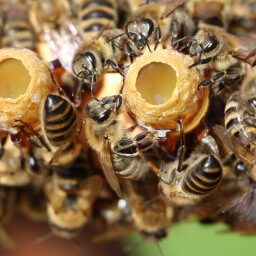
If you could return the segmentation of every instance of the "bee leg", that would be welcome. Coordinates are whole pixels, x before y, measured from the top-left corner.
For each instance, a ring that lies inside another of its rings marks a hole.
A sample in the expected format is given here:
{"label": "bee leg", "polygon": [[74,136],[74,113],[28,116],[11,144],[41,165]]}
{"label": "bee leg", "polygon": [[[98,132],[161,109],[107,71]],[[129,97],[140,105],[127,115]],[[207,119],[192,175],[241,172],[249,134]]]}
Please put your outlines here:
{"label": "bee leg", "polygon": [[[245,59],[246,61],[252,57],[254,56],[255,58],[256,52],[256,48],[252,50]],[[253,68],[256,64],[256,59],[251,63],[251,64]]]}
{"label": "bee leg", "polygon": [[111,68],[117,72],[122,76],[124,77],[125,75],[122,70],[118,67],[117,63],[116,63],[112,60],[111,59],[107,59],[106,61],[106,65],[110,66]]}
{"label": "bee leg", "polygon": [[134,60],[133,57],[133,50],[132,49],[128,43],[125,44],[126,50],[130,59],[131,64],[132,64]]}
{"label": "bee leg", "polygon": [[153,51],[151,49],[148,42],[146,42],[146,45],[150,53],[151,52]]}
{"label": "bee leg", "polygon": [[[30,131],[35,138],[37,138],[37,139],[40,144],[38,144],[38,143],[34,141],[36,143],[33,145],[40,147],[42,146],[46,148],[48,152],[51,152],[51,150],[50,148],[42,136],[36,131],[27,123],[21,120],[15,120],[15,122],[19,122]],[[15,126],[18,128],[23,132],[25,136],[27,136],[32,143],[33,139],[31,137],[30,139],[30,134],[28,134],[22,126]]]}
{"label": "bee leg", "polygon": [[209,78],[204,80],[199,83],[198,90],[199,92],[200,87],[203,86],[203,87],[212,85],[216,83],[222,81],[220,80],[224,80],[225,76],[226,78],[227,71],[221,71],[223,72],[219,72],[215,74]]}
{"label": "bee leg", "polygon": [[133,131],[134,131],[134,129],[139,125],[136,124],[134,125],[133,125],[127,129],[128,134],[129,133]]}
{"label": "bee leg", "polygon": [[[185,36],[187,37],[183,37],[178,39],[172,38],[171,41],[171,46],[176,49],[180,52],[184,52],[185,51],[189,48],[192,43],[193,40],[191,36]],[[182,46],[180,46],[180,43],[182,43]],[[183,43],[184,41],[184,45]]]}
{"label": "bee leg", "polygon": [[54,68],[53,70],[51,69],[49,70],[52,82],[54,86],[57,90],[60,95],[66,95],[65,91],[63,89],[56,80],[54,76],[54,72],[53,74]]}
{"label": "bee leg", "polygon": [[76,107],[80,106],[81,102],[82,87],[82,83],[80,81],[76,81],[75,84],[72,94],[73,99]]}
{"label": "bee leg", "polygon": [[157,47],[161,40],[161,32],[160,27],[157,27],[156,29],[155,38],[156,39],[154,39],[156,43],[155,42],[154,52],[157,48]]}
{"label": "bee leg", "polygon": [[179,123],[180,139],[180,144],[177,155],[178,155],[178,166],[177,171],[180,172],[182,171],[182,167],[184,160],[186,151],[185,138],[183,126],[183,124],[182,120],[179,120],[178,123]]}
{"label": "bee leg", "polygon": [[210,57],[203,59],[202,60],[200,56],[198,60],[199,61],[197,61],[188,67],[190,68],[195,67],[195,66],[209,63],[211,60],[212,62],[213,57]]}

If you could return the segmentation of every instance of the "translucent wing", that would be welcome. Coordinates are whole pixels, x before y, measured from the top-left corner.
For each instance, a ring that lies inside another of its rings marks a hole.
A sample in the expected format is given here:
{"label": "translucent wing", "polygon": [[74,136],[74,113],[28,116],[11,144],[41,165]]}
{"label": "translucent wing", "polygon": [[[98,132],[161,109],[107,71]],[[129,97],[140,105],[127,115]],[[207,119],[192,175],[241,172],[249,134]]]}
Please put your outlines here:
{"label": "translucent wing", "polygon": [[119,182],[115,172],[114,165],[113,166],[112,152],[110,142],[107,138],[104,143],[102,152],[101,153],[101,163],[105,177],[110,186],[116,193],[120,198],[121,196],[121,190]]}
{"label": "translucent wing", "polygon": [[45,39],[49,47],[52,52],[60,61],[62,65],[68,72],[72,73],[72,62],[75,54],[82,42],[82,40],[76,28],[70,19],[67,19],[58,30],[51,29],[47,27],[44,27],[44,29]]}
{"label": "translucent wing", "polygon": [[219,125],[216,125],[213,129],[215,133],[220,139],[220,140],[228,146],[243,162],[249,166],[251,166],[255,164],[255,156],[253,152],[249,149],[245,147],[245,145],[241,143],[239,139],[238,139],[230,133],[223,127]]}

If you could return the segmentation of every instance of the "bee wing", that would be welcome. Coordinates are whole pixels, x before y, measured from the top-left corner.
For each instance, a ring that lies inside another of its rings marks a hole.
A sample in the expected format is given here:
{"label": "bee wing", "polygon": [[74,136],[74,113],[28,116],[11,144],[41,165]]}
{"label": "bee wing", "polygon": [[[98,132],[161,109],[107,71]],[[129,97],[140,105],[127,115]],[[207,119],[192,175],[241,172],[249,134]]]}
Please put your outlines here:
{"label": "bee wing", "polygon": [[251,166],[254,164],[255,160],[255,155],[247,148],[234,136],[230,133],[223,127],[219,125],[215,125],[213,128],[213,129],[215,133],[220,139],[223,143],[224,143],[245,163],[250,166]]}
{"label": "bee wing", "polygon": [[120,198],[122,196],[120,185],[117,177],[115,172],[112,155],[112,152],[109,140],[105,140],[101,154],[101,163],[105,177],[110,186],[116,193]]}
{"label": "bee wing", "polygon": [[82,39],[77,29],[70,18],[67,18],[61,25],[60,30],[50,29],[48,27],[44,27],[45,40],[46,40],[50,49],[57,57],[60,61],[62,65],[67,71],[72,73],[72,62],[76,52],[82,43]]}

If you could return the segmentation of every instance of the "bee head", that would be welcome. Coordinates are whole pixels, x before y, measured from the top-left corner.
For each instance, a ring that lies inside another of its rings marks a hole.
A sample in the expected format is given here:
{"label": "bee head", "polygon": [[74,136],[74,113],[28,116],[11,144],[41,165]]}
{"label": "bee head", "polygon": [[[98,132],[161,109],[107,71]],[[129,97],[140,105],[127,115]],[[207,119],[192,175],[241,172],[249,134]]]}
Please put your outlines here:
{"label": "bee head", "polygon": [[122,96],[120,95],[114,95],[116,96],[104,97],[104,98],[100,100],[94,99],[87,105],[87,112],[88,116],[98,123],[103,123],[109,121],[113,115],[111,114],[114,114],[114,116],[119,113],[120,108],[122,104]]}
{"label": "bee head", "polygon": [[146,18],[139,21],[138,20],[132,21],[129,22],[126,26],[126,32],[129,39],[133,41],[133,42],[136,46],[138,50],[143,50],[143,49],[146,45],[148,42],[148,38],[150,37],[154,30],[154,24],[152,20]]}
{"label": "bee head", "polygon": [[95,55],[91,52],[87,51],[76,55],[74,58],[72,65],[72,68],[74,73],[76,77],[84,82],[91,83],[96,83],[97,79],[97,76],[96,71],[97,73],[96,67],[97,63]]}

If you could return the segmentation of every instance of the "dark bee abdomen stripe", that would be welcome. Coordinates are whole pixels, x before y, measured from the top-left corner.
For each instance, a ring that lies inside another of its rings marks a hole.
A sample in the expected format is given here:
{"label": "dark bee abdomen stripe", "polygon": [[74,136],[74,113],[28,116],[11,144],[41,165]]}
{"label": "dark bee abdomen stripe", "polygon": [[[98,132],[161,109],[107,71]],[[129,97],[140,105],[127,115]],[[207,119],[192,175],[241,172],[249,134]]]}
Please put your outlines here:
{"label": "dark bee abdomen stripe", "polygon": [[95,31],[99,31],[104,27],[108,26],[108,29],[116,27],[118,19],[118,14],[116,5],[113,0],[103,0],[99,1],[89,0],[85,0],[83,4],[80,7],[79,13],[78,16],[78,26],[80,27],[80,31],[87,32]]}
{"label": "dark bee abdomen stripe", "polygon": [[202,159],[192,170],[188,172],[184,178],[182,185],[183,190],[192,194],[199,195],[206,195],[208,194],[217,187],[221,180],[222,176],[222,170],[221,166],[219,162],[215,157],[210,155],[205,158]]}
{"label": "dark bee abdomen stripe", "polygon": [[43,117],[44,119],[44,129],[47,137],[51,145],[58,146],[62,145],[70,139],[73,135],[76,129],[77,125],[76,118],[76,114],[73,108],[70,103],[69,103],[63,98],[59,96],[55,95],[49,95],[45,101]]}
{"label": "dark bee abdomen stripe", "polygon": [[95,10],[83,15],[82,18],[83,20],[95,18],[103,18],[111,20],[115,17],[114,16],[108,13],[103,11],[104,10]]}
{"label": "dark bee abdomen stripe", "polygon": [[112,3],[108,1],[104,0],[95,0],[93,1],[89,1],[85,2],[82,6],[82,10],[83,9],[96,6],[103,6],[111,8],[114,8]]}

